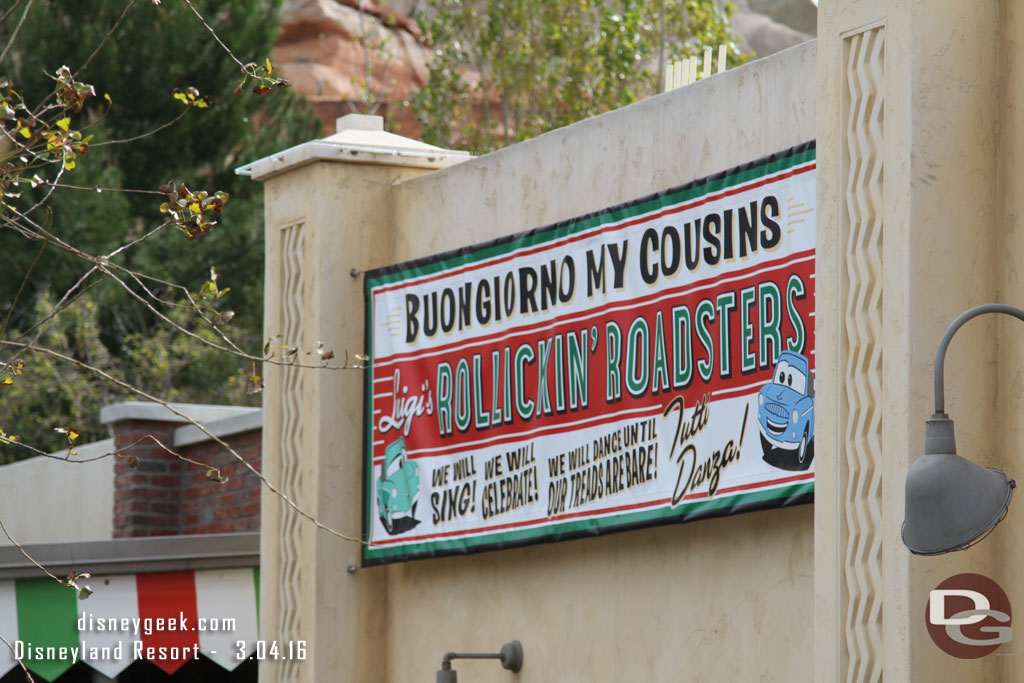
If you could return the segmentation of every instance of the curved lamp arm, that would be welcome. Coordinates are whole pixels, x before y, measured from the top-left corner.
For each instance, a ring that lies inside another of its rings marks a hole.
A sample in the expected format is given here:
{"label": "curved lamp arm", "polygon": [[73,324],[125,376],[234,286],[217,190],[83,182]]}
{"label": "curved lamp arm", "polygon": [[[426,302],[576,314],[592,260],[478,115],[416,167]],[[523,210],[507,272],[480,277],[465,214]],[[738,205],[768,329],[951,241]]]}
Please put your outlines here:
{"label": "curved lamp arm", "polygon": [[521,670],[523,663],[523,649],[520,641],[514,640],[504,644],[499,653],[464,653],[448,652],[443,656],[441,669],[437,676],[437,682],[450,681],[454,683],[457,679],[450,663],[455,659],[498,659],[504,669],[517,673]]}
{"label": "curved lamp arm", "polygon": [[968,321],[983,314],[994,313],[1004,313],[1024,322],[1024,310],[1006,304],[984,304],[969,309],[956,318],[949,326],[941,339],[935,356],[934,375],[935,414],[944,414],[944,362],[947,349],[955,333]]}

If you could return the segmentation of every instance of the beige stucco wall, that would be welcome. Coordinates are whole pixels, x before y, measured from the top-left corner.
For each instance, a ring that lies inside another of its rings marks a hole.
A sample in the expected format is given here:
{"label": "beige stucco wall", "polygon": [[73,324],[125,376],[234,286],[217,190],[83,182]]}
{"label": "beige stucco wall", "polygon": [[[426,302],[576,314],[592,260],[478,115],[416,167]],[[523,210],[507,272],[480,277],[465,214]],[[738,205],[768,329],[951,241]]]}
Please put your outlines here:
{"label": "beige stucco wall", "polygon": [[[263,472],[281,495],[261,495],[261,633],[281,641],[305,640],[311,655],[308,662],[265,662],[261,671],[262,680],[300,681],[381,681],[382,642],[386,596],[383,572],[346,573],[346,567],[359,565],[362,512],[362,452],[363,380],[362,371],[304,368],[320,340],[340,359],[363,348],[363,280],[349,273],[382,263],[389,251],[389,190],[394,181],[423,171],[395,166],[319,162],[307,165],[267,180],[265,193],[267,244],[265,330],[276,346],[287,345],[300,349],[298,360],[285,366],[267,364],[263,438]],[[317,528],[311,518],[353,540],[347,540]]]}
{"label": "beige stucco wall", "polygon": [[[317,529],[277,496],[263,496],[262,632],[266,638],[307,640],[312,658],[304,664],[264,663],[262,680],[431,681],[446,651],[495,651],[506,641],[519,638],[526,653],[524,670],[514,677],[492,662],[456,662],[464,681],[689,680],[812,680],[813,657],[795,655],[813,641],[813,506],[805,506],[559,543],[346,571],[359,564],[360,546]],[[253,165],[253,176],[266,182],[267,264],[266,333],[305,352],[321,340],[340,355],[363,347],[363,295],[360,271],[483,241],[594,211],[712,174],[814,138],[815,48],[810,44],[475,160],[431,172],[400,160],[331,154],[322,147],[292,151]],[[358,537],[362,524],[362,376],[357,372],[267,366],[264,423],[264,473],[304,510],[339,532]]]}
{"label": "beige stucco wall", "polygon": [[[924,421],[933,411],[933,359],[941,334],[955,317],[971,306],[997,301],[1020,305],[1020,233],[1015,227],[1020,211],[1020,118],[1021,22],[1019,3],[914,0],[907,2],[822,0],[819,7],[818,56],[819,226],[832,221],[837,230],[818,230],[818,379],[836,389],[819,393],[816,428],[832,442],[820,442],[816,486],[816,680],[976,681],[1021,680],[1018,638],[994,655],[970,660],[947,656],[929,639],[924,620],[929,591],[943,580],[960,572],[978,572],[999,581],[1016,607],[1024,596],[1018,560],[1022,531],[1019,507],[990,538],[967,552],[931,557],[912,556],[900,541],[905,479],[910,463],[924,452]],[[1001,467],[1018,476],[1024,469],[1020,423],[1021,331],[1016,321],[989,316],[971,322],[957,334],[946,358],[946,412],[955,420],[958,452],[982,465]]]}
{"label": "beige stucco wall", "polygon": [[[669,680],[812,680],[812,658],[792,656],[812,641],[812,506],[522,549],[402,564],[369,571],[386,573],[388,598],[386,633],[389,681],[430,680],[444,652],[491,650],[516,637],[523,642],[526,664],[518,679],[524,681]],[[403,182],[394,188],[395,259],[406,260],[574,217],[699,178],[814,138],[815,46],[808,45],[469,162]],[[510,681],[509,674],[492,663],[456,662],[460,675],[480,681]]]}
{"label": "beige stucco wall", "polygon": [[534,547],[394,565],[384,569],[388,584],[386,643],[389,681],[430,681],[445,651],[496,651],[503,642],[517,638],[523,643],[525,666],[515,678],[492,662],[455,661],[461,680],[486,681],[808,681],[813,680],[812,658],[793,654],[808,650],[813,635],[811,505]]}
{"label": "beige stucco wall", "polygon": [[[13,539],[21,544],[102,540],[112,539],[114,486],[113,457],[100,457],[113,451],[113,441],[107,440],[76,447],[75,460],[98,459],[91,462],[69,463],[59,459],[67,454],[57,452],[53,458],[37,457],[0,467],[0,518]],[[10,545],[8,538],[0,532],[0,545]]]}
{"label": "beige stucco wall", "polygon": [[395,258],[406,260],[579,216],[711,174],[815,138],[815,50],[812,42],[697,83],[573,125],[459,165],[396,186],[394,196]]}
{"label": "beige stucco wall", "polygon": [[[1024,194],[1019,189],[1024,186],[1024,52],[1021,48],[1024,40],[1024,8],[1018,3],[1003,2],[1000,6],[1000,45],[997,68],[1000,97],[1000,135],[998,161],[1000,181],[997,190],[999,200],[997,256],[999,267],[999,299],[1010,304],[1024,308]],[[994,398],[1001,427],[997,443],[998,455],[991,464],[1003,467],[1020,482],[1024,479],[1024,401],[1021,390],[1024,385],[1024,327],[1018,321],[1008,318],[1000,322],[996,389]],[[1024,510],[1018,488],[1017,498],[993,539],[998,555],[998,581],[1007,592],[1016,610],[1024,606],[1024,569],[1020,560],[1020,549],[1024,547]],[[1024,661],[1018,656],[1000,658],[1002,681],[1024,680]],[[1014,651],[1018,651],[1022,630],[1015,630]]]}

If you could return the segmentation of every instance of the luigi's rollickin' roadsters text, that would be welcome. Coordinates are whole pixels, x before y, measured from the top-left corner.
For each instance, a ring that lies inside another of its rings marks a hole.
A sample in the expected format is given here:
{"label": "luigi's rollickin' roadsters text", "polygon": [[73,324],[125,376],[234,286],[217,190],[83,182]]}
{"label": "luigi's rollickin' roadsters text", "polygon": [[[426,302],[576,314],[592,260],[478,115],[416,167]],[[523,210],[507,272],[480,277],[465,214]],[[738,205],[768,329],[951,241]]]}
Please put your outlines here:
{"label": "luigi's rollickin' roadsters text", "polygon": [[813,496],[815,147],[809,143],[624,205],[485,244],[369,272],[366,278],[368,371],[366,385],[365,478],[366,564],[516,545],[809,502]]}

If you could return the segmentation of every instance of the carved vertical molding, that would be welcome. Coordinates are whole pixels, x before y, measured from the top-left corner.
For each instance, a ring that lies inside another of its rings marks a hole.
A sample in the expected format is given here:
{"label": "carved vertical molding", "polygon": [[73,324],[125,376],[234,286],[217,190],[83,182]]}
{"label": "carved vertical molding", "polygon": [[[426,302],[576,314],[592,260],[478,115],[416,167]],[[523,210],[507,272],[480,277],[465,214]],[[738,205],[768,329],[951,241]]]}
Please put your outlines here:
{"label": "carved vertical molding", "polygon": [[[301,640],[301,599],[302,571],[300,519],[295,510],[281,501],[278,538],[280,558],[279,609],[278,637],[286,641]],[[303,310],[306,283],[303,276],[303,265],[305,258],[305,233],[303,224],[299,223],[284,228],[280,233],[281,257],[280,327],[284,344],[301,347],[304,343]],[[299,504],[302,485],[300,456],[303,450],[302,408],[303,376],[299,369],[284,367],[281,373],[281,423],[279,450],[281,491],[292,501]],[[299,662],[285,660],[281,665],[280,682],[299,681]]]}
{"label": "carved vertical molding", "polygon": [[843,260],[838,271],[841,275],[839,302],[843,310],[837,320],[841,381],[846,388],[839,405],[841,524],[842,575],[840,593],[842,623],[841,668],[846,682],[877,682],[883,679],[882,582],[882,403],[882,314],[883,170],[885,26],[878,26],[845,36],[843,44],[842,197],[840,250]]}

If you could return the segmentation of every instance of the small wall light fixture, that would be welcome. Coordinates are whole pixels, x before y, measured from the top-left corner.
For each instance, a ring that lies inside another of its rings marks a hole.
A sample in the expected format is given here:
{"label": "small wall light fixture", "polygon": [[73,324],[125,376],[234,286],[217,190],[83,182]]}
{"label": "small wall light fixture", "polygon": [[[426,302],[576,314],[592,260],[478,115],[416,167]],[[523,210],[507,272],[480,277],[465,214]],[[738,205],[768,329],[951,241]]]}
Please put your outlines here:
{"label": "small wall light fixture", "polygon": [[437,671],[436,683],[457,683],[457,672],[451,668],[451,661],[455,659],[499,659],[502,667],[515,673],[520,671],[523,661],[523,650],[519,640],[514,640],[503,645],[499,653],[462,653],[448,652],[443,656],[441,669]]}
{"label": "small wall light fixture", "polygon": [[943,379],[945,354],[955,332],[970,319],[986,313],[1002,313],[1024,321],[1024,310],[1001,304],[986,304],[969,309],[954,320],[943,335],[936,354],[934,369],[935,397],[935,412],[926,423],[925,454],[913,463],[907,474],[905,493],[905,519],[902,530],[902,540],[911,552],[921,555],[936,555],[967,548],[983,539],[1005,517],[1016,484],[1003,471],[974,464],[956,453],[953,422],[944,411],[944,386]]}

